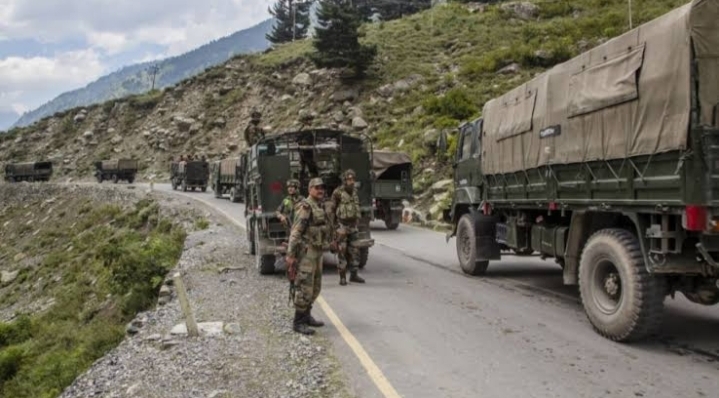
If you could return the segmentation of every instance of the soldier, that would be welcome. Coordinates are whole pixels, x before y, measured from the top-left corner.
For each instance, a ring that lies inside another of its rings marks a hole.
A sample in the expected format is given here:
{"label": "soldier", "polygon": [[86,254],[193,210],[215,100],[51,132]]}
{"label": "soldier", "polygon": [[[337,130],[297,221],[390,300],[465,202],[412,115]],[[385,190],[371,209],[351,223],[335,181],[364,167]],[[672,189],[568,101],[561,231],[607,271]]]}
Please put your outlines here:
{"label": "soldier", "polygon": [[357,226],[361,215],[360,211],[359,198],[355,186],[356,173],[350,168],[343,173],[343,180],[344,184],[335,189],[331,197],[333,217],[334,221],[332,226],[335,228],[336,240],[334,243],[337,247],[339,263],[338,268],[340,276],[340,285],[346,285],[346,272],[348,264],[350,268],[350,282],[365,283],[364,279],[358,276],[357,264],[359,260],[359,250],[351,245],[357,239],[358,231]]}
{"label": "soldier", "polygon": [[289,281],[295,285],[294,303],[296,311],[292,329],[299,333],[310,335],[314,334],[314,331],[306,326],[321,327],[324,323],[316,320],[311,315],[312,304],[319,295],[321,289],[322,269],[322,260],[324,249],[328,244],[328,236],[326,224],[326,215],[323,208],[324,184],[321,178],[315,178],[309,181],[309,197],[303,200],[297,205],[295,218],[290,236],[286,260]]}
{"label": "soldier", "polygon": [[246,142],[248,146],[252,146],[260,140],[264,138],[265,136],[264,130],[259,126],[261,119],[262,114],[258,111],[254,110],[251,114],[251,120],[244,132],[244,137]]}
{"label": "soldier", "polygon": [[287,180],[287,186],[288,196],[282,201],[275,214],[286,227],[291,228],[294,218],[294,210],[297,204],[304,199],[299,192],[299,181],[294,179]]}

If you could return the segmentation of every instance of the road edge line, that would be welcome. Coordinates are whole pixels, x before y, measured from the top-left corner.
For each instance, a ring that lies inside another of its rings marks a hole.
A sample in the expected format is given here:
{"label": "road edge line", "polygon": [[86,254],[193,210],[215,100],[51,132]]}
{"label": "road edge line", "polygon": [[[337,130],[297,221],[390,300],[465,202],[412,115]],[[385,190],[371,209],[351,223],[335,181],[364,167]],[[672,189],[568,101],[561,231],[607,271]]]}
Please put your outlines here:
{"label": "road edge line", "polygon": [[360,362],[375,385],[386,398],[402,398],[393,387],[390,382],[364,349],[361,344],[346,327],[321,295],[316,300],[323,311],[338,331],[343,339],[353,352]]}

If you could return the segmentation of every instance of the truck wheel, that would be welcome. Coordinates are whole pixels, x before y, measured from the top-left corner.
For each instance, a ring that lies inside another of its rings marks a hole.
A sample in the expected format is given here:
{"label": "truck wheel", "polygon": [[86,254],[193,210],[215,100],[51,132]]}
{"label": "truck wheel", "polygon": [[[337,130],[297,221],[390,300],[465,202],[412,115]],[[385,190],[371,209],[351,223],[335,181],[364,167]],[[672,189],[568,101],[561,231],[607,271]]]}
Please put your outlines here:
{"label": "truck wheel", "polygon": [[399,226],[399,222],[389,222],[385,220],[385,224],[387,229],[390,230],[396,230]]}
{"label": "truck wheel", "polygon": [[119,183],[118,182],[118,176],[115,174],[113,174],[111,178],[112,178],[112,182],[115,184]]}
{"label": "truck wheel", "polygon": [[477,276],[484,275],[489,265],[489,261],[477,261],[476,235],[473,217],[469,214],[465,214],[459,220],[457,228],[457,251],[460,264],[463,272],[470,275]]}
{"label": "truck wheel", "polygon": [[251,255],[255,255],[256,253],[256,248],[254,236],[255,236],[255,232],[253,227],[253,223],[248,220],[246,223],[246,230],[249,231],[253,231],[252,233],[248,232],[247,235],[248,239],[249,251]]}
{"label": "truck wheel", "polygon": [[533,254],[534,252],[534,250],[530,248],[526,248],[524,249],[512,249],[513,252],[518,256],[529,256]]}
{"label": "truck wheel", "polygon": [[637,238],[631,232],[621,229],[605,229],[597,232],[590,237],[582,253],[579,269],[579,283],[581,299],[588,318],[597,332],[605,337],[615,341],[623,342],[640,340],[653,332],[661,324],[666,289],[662,278],[649,274],[645,266],[644,258]]}
{"label": "truck wheel", "polygon": [[222,197],[222,193],[218,186],[213,184],[212,189],[214,193],[214,197],[216,198],[220,198]]}
{"label": "truck wheel", "polygon": [[259,269],[261,275],[271,275],[275,273],[275,262],[276,260],[274,255],[258,255],[256,256],[259,260]]}
{"label": "truck wheel", "polygon": [[370,248],[360,248],[359,251],[358,267],[362,269],[364,268],[368,261],[369,249]]}
{"label": "truck wheel", "polygon": [[97,178],[98,183],[102,183],[103,182],[103,178],[102,175],[98,175]]}
{"label": "truck wheel", "polygon": [[206,192],[207,190],[207,186],[202,186],[201,189],[202,192]]}
{"label": "truck wheel", "polygon": [[239,197],[238,197],[236,189],[234,188],[235,187],[231,188],[229,193],[230,201],[234,203],[238,203],[239,201]]}
{"label": "truck wheel", "polygon": [[129,177],[127,180],[129,184],[133,184],[134,182],[134,177]]}
{"label": "truck wheel", "polygon": [[188,191],[186,190],[188,189],[185,181],[182,181],[181,186],[182,191],[184,192]]}

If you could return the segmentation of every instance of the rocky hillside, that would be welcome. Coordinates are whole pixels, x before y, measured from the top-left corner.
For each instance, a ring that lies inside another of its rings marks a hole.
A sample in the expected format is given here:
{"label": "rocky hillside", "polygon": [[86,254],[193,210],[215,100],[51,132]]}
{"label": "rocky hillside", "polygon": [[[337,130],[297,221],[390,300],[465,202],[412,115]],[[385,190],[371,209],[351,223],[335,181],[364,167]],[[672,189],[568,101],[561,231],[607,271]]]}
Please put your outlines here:
{"label": "rocky hillside", "polygon": [[[270,44],[264,36],[272,27],[274,20],[269,19],[257,25],[211,42],[181,55],[157,61],[128,66],[118,71],[102,77],[83,88],[64,93],[35,110],[25,113],[12,127],[26,126],[52,114],[69,109],[149,91],[151,87],[151,78],[148,73],[150,66],[157,65],[159,69],[156,78],[156,87],[167,87],[196,74],[207,68],[224,62],[235,55],[265,50]],[[0,122],[0,126],[8,125]]]}
{"label": "rocky hillside", "polygon": [[[424,208],[433,208],[432,217],[438,217],[438,209],[449,201],[450,184],[443,180],[450,176],[448,156],[454,149],[454,137],[450,136],[448,153],[436,154],[433,145],[441,129],[454,129],[459,122],[478,116],[485,101],[506,91],[548,68],[627,30],[628,18],[625,0],[539,0],[530,2],[501,2],[497,4],[453,3],[399,20],[365,26],[367,41],[378,44],[379,54],[369,77],[361,82],[343,81],[338,71],[315,69],[306,56],[312,49],[310,41],[292,43],[263,54],[240,56],[167,89],[114,101],[85,109],[75,109],[44,119],[30,127],[17,129],[0,138],[0,161],[14,161],[48,158],[55,162],[59,177],[85,178],[90,175],[92,161],[131,155],[141,160],[143,178],[153,174],[166,178],[169,159],[184,153],[205,154],[212,158],[222,154],[238,154],[245,146],[241,136],[251,109],[256,106],[264,112],[264,124],[270,132],[293,128],[300,112],[316,113],[316,124],[350,129],[372,135],[377,148],[397,149],[409,152],[415,162],[415,183],[419,201]],[[658,16],[682,4],[686,0],[663,0],[636,4],[633,17],[635,26]]]}

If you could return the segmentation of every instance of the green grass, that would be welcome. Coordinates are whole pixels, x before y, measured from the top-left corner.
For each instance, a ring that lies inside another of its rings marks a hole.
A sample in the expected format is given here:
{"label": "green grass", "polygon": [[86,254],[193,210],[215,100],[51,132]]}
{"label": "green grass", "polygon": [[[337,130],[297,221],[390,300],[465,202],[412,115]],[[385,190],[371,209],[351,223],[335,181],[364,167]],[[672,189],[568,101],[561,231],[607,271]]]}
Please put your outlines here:
{"label": "green grass", "polygon": [[141,94],[132,96],[128,98],[129,105],[133,108],[139,110],[151,110],[160,103],[164,95],[162,91],[158,90],[154,90]]}
{"label": "green grass", "polygon": [[[43,257],[40,265],[24,271],[14,283],[42,281],[40,295],[54,298],[55,304],[45,312],[20,316],[10,323],[0,323],[0,397],[55,397],[79,375],[122,340],[126,323],[137,313],[150,307],[156,298],[164,275],[175,265],[181,254],[186,232],[168,220],[161,218],[158,205],[145,199],[129,210],[112,205],[93,206],[92,202],[78,203],[64,208],[62,216],[46,224],[38,235],[32,236],[30,231],[18,230],[2,237],[8,244],[0,248],[0,256],[14,256],[18,246],[23,247],[26,255]],[[13,209],[0,218],[0,222],[24,214],[23,209]],[[9,296],[5,290],[0,302],[3,307],[9,305]]]}

